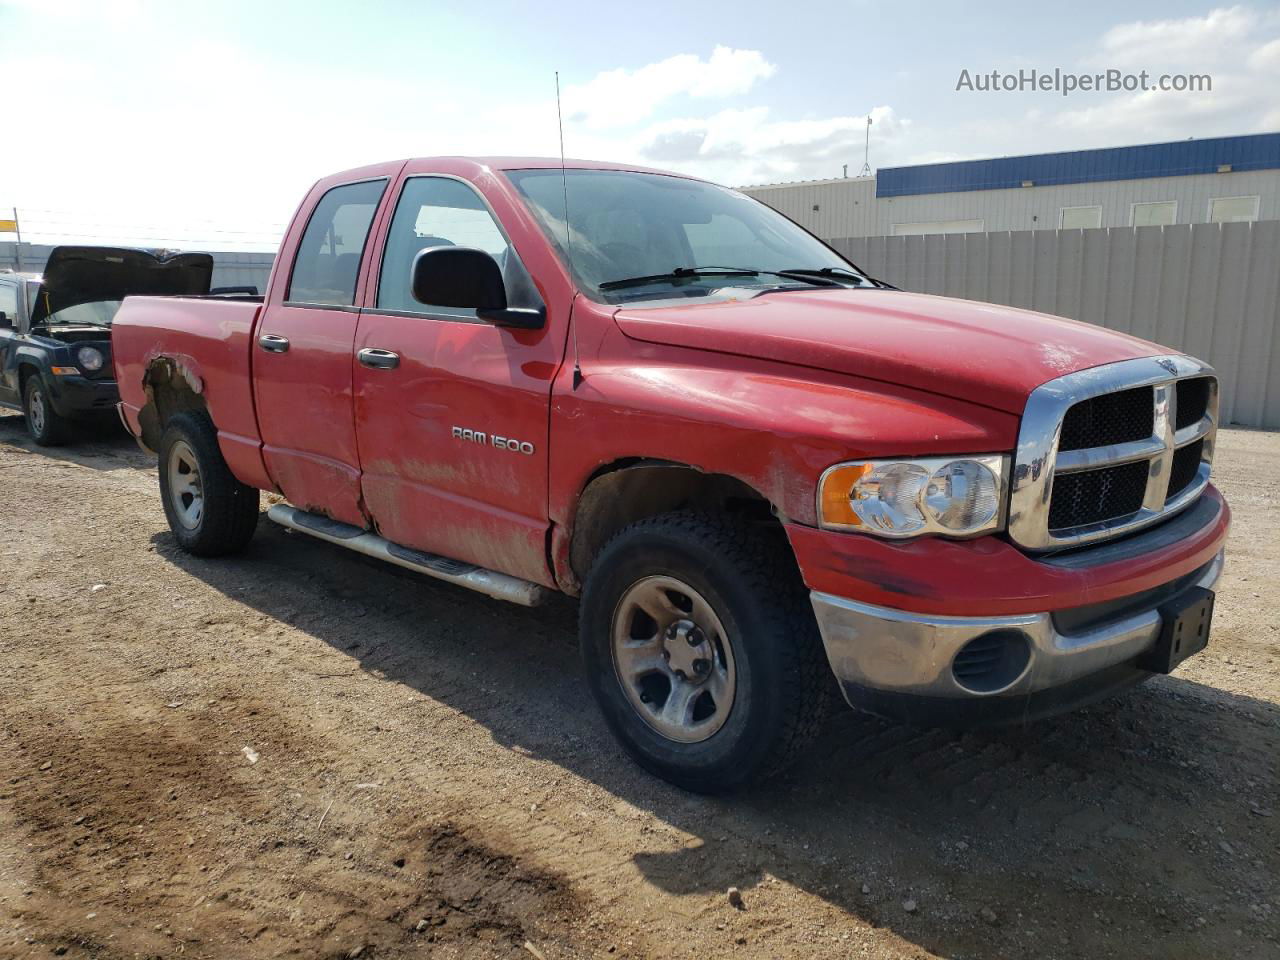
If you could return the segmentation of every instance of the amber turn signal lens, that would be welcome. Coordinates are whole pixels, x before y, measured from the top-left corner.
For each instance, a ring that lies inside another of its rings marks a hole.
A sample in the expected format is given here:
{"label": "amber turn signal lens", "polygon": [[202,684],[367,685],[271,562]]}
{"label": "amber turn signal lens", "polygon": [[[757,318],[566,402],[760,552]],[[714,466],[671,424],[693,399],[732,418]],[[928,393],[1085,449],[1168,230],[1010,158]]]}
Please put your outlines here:
{"label": "amber turn signal lens", "polygon": [[821,497],[822,523],[827,524],[837,524],[847,526],[861,526],[862,522],[853,509],[851,502],[851,493],[858,480],[873,469],[873,464],[847,464],[829,470],[823,478]]}
{"label": "amber turn signal lens", "polygon": [[69,376],[80,375],[81,371],[76,367],[54,366],[50,368],[53,374],[59,376]]}

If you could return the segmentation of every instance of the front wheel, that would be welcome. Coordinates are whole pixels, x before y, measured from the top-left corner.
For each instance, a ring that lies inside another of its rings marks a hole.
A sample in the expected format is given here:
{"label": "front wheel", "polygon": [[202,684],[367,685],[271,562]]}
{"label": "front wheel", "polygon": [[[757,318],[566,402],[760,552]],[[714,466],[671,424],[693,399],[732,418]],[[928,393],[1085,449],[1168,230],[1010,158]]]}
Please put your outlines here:
{"label": "front wheel", "polygon": [[34,374],[29,377],[25,386],[23,398],[27,429],[34,442],[41,446],[54,446],[64,443],[70,430],[70,422],[53,408],[47,388],[39,374]]}
{"label": "front wheel", "polygon": [[603,549],[586,582],[581,612],[580,641],[589,683],[608,724],[628,752],[643,768],[683,788],[708,793],[727,791],[764,778],[788,765],[821,727],[831,704],[831,677],[808,599],[784,539],[775,531],[762,532],[724,517],[676,513],[643,520],[623,530]]}
{"label": "front wheel", "polygon": [[215,427],[207,417],[197,413],[181,413],[171,419],[162,436],[159,454],[159,481],[163,505],[170,528],[182,549],[195,555],[210,557],[240,552],[245,548],[253,534],[259,518],[259,495],[256,489],[240,483],[227,465],[218,446]]}

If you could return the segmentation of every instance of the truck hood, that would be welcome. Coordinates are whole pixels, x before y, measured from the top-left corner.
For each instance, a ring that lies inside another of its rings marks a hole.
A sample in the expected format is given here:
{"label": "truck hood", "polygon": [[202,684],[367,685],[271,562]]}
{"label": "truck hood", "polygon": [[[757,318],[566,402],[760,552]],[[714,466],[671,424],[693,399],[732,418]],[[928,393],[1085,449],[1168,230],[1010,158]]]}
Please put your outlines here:
{"label": "truck hood", "polygon": [[1121,360],[1169,353],[1155,344],[1089,324],[1005,306],[889,290],[818,289],[770,293],[744,299],[643,309],[621,307],[614,317],[624,334],[637,340],[783,362],[920,389],[1021,415],[1028,393],[1041,384],[1074,371]]}
{"label": "truck hood", "polygon": [[50,314],[85,302],[119,300],[129,295],[196,295],[209,293],[213,267],[213,256],[203,253],[182,253],[160,250],[82,246],[58,246],[51,251],[44,269],[42,283],[32,318],[34,324]]}

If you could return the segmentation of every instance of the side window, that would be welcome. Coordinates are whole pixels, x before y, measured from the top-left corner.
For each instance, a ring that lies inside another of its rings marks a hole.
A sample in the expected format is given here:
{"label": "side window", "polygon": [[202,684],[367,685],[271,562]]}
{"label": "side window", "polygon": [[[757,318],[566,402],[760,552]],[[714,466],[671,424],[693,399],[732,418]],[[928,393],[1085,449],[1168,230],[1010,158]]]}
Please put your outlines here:
{"label": "side window", "polygon": [[[504,273],[512,305],[519,305],[513,293],[527,278],[509,247],[506,237],[482,200],[472,188],[456,180],[437,177],[415,177],[406,181],[392,220],[386,243],[376,302],[378,308],[398,311],[425,312],[426,308],[412,297],[411,286],[413,262],[422,250],[438,246],[464,246],[480,249],[494,256]],[[474,315],[474,311],[441,308],[430,311],[465,317]]]}
{"label": "side window", "polygon": [[0,281],[0,312],[5,314],[5,325],[9,327],[16,327],[18,320],[17,286],[11,283]]}
{"label": "side window", "polygon": [[298,248],[286,297],[288,302],[348,306],[353,305],[360,262],[374,214],[386,186],[384,179],[334,187],[326,192],[314,209]]}

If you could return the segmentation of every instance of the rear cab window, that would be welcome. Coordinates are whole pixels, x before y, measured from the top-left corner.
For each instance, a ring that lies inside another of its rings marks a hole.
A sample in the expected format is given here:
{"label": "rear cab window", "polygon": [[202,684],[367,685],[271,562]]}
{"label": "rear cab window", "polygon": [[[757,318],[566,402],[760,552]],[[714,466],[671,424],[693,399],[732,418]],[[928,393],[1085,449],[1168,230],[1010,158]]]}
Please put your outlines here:
{"label": "rear cab window", "polygon": [[334,187],[327,191],[315,206],[297,250],[285,302],[311,305],[352,306],[362,257],[375,213],[387,184],[384,178]]}

